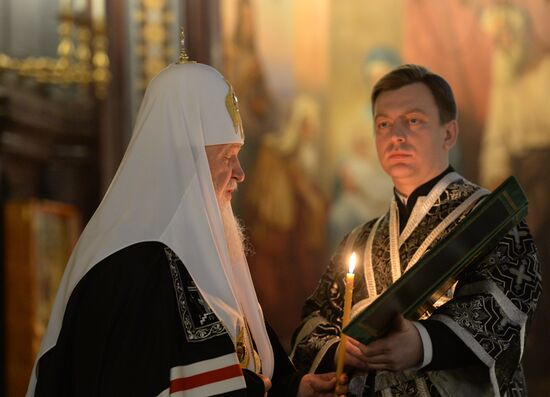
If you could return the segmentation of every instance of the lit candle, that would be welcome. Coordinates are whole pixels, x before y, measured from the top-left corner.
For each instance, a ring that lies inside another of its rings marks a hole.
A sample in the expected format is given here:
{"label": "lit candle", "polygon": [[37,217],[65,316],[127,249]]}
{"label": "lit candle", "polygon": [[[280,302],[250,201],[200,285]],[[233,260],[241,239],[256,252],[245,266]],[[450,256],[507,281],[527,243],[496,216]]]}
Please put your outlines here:
{"label": "lit candle", "polygon": [[[349,270],[346,276],[344,303],[342,323],[342,329],[348,324],[350,317],[354,279],[354,270],[356,263],[356,255],[354,251],[349,258]],[[337,383],[343,371],[345,356],[346,335],[341,331],[340,343],[337,360],[336,377]]]}

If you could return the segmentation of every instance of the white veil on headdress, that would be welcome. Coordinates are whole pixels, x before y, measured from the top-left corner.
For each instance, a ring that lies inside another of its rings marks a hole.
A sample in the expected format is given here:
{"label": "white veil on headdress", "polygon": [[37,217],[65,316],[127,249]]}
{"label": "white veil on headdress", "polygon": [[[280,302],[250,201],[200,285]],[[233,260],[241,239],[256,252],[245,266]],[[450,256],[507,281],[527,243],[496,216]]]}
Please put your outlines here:
{"label": "white veil on headdress", "polygon": [[268,377],[272,376],[274,365],[273,353],[245,257],[238,263],[231,264],[222,221],[214,190],[204,145],[244,142],[235,114],[236,106],[231,87],[215,69],[203,64],[187,63],[171,65],[158,74],[149,85],[140,108],[133,135],[121,164],[104,198],[83,232],[70,258],[59,287],[48,326],[33,371],[27,396],[33,396],[36,383],[36,364],[41,356],[55,346],[61,327],[66,305],[75,286],[92,267],[110,255],[135,243],[147,241],[159,241],[171,248],[182,260],[206,301],[224,325],[235,343],[239,328],[247,321],[262,362],[262,373]]}

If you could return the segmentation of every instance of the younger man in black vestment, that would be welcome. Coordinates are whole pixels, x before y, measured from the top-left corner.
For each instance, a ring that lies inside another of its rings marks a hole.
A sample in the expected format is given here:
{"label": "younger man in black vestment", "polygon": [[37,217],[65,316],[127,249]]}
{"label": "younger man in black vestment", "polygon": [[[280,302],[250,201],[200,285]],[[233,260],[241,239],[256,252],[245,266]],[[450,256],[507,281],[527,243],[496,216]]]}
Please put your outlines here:
{"label": "younger man in black vestment", "polygon": [[[293,360],[299,369],[323,372],[333,368],[340,335],[347,256],[354,250],[359,256],[356,272],[352,315],[368,305],[420,259],[430,249],[465,219],[473,208],[489,192],[463,178],[449,166],[449,151],[455,143],[458,134],[457,111],[451,88],[443,78],[418,65],[405,65],[387,73],[373,88],[372,101],[377,152],[382,167],[393,180],[395,194],[386,213],[354,229],[340,244],[314,293],[306,302],[303,312],[303,322],[294,335]],[[527,395],[521,363],[525,335],[541,292],[541,274],[535,246],[526,224],[522,222],[511,230],[491,251],[461,274],[458,281],[436,305],[436,311],[416,323],[397,316],[393,329],[387,336],[364,345],[350,338],[346,346],[346,365],[354,376],[349,385],[353,395],[400,396],[442,396]]]}

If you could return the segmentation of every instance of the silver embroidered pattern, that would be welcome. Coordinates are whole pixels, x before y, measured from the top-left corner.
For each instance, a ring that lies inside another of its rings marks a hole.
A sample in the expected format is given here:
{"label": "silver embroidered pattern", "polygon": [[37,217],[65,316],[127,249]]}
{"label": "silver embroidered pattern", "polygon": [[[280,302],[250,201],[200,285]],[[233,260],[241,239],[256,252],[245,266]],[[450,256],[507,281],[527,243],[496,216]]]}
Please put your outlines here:
{"label": "silver embroidered pattern", "polygon": [[[165,246],[165,252],[169,265],[177,301],[178,309],[184,330],[186,338],[188,342],[199,342],[213,338],[227,333],[227,331],[220,320],[216,316],[208,305],[204,300],[195,284],[191,281],[192,285],[186,285],[182,280],[178,265],[184,266],[178,256],[169,248]],[[200,307],[202,313],[197,317],[198,323],[194,320],[189,307],[189,303],[186,294],[186,288],[188,293],[195,296],[195,305]]]}

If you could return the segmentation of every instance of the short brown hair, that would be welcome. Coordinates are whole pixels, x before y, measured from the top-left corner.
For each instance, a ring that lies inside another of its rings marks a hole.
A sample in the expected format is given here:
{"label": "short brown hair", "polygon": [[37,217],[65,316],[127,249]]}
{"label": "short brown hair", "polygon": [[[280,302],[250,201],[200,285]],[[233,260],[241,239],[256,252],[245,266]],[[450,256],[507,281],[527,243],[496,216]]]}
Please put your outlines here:
{"label": "short brown hair", "polygon": [[425,84],[433,95],[439,113],[440,123],[445,123],[457,119],[457,107],[451,87],[444,78],[432,72],[423,66],[411,64],[405,64],[391,71],[382,77],[375,85],[372,91],[371,98],[372,110],[374,110],[375,103],[380,94],[386,91],[395,90],[407,85],[415,83],[421,83]]}

